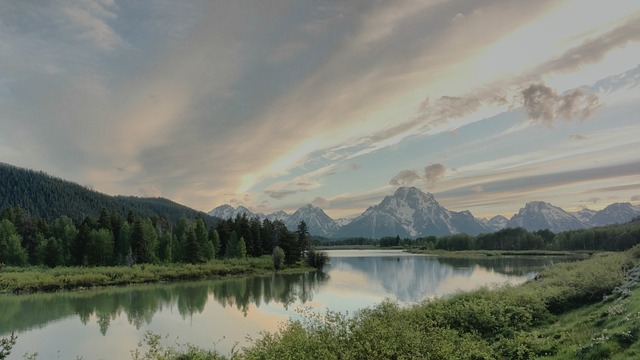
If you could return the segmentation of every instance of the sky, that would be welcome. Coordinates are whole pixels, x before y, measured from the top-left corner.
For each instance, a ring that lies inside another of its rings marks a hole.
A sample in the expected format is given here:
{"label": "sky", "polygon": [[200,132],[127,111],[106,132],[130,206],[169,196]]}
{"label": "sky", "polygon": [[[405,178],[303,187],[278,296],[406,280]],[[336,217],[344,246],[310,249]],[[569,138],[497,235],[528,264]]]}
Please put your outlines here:
{"label": "sky", "polygon": [[613,202],[640,202],[640,2],[625,0],[474,0],[224,1],[0,0],[0,162],[46,172],[111,195],[161,196],[205,212],[225,203],[267,213],[282,209],[291,212],[309,202],[335,218],[356,216],[401,186],[415,186],[434,195],[440,204],[453,211],[469,210],[478,217],[511,216],[528,201],[543,200],[573,212],[585,207],[598,210]]}

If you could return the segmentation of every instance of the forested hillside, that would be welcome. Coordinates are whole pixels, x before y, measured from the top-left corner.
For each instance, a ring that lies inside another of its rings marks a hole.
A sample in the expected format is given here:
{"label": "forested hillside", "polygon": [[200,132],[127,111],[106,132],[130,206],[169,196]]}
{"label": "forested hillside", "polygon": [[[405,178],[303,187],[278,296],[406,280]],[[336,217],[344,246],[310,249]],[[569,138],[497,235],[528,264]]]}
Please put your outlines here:
{"label": "forested hillside", "polygon": [[209,224],[215,223],[215,219],[206,214],[163,198],[142,198],[127,196],[111,196],[97,192],[72,182],[57,178],[41,172],[19,168],[8,164],[0,163],[0,209],[14,206],[18,206],[27,211],[31,216],[51,221],[63,215],[67,216],[76,221],[81,221],[87,216],[98,217],[102,209],[107,209],[125,217],[130,211],[143,218],[160,217],[175,223],[183,214],[190,219],[200,216]]}

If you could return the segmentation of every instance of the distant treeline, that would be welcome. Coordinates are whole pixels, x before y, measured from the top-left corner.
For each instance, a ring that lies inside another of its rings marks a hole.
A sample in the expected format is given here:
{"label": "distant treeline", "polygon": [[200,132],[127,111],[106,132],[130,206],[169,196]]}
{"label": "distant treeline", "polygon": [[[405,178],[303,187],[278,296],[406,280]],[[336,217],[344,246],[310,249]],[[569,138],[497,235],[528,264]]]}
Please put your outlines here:
{"label": "distant treeline", "polygon": [[296,232],[289,232],[282,221],[248,219],[244,216],[221,221],[214,225],[208,226],[203,217],[199,216],[190,221],[184,214],[175,223],[163,217],[143,217],[130,211],[126,217],[122,217],[118,211],[102,209],[98,217],[87,216],[81,221],[75,221],[67,216],[61,216],[51,221],[30,214],[19,206],[4,208],[0,214],[0,267],[4,265],[23,266],[29,265],[64,266],[86,266],[131,265],[138,263],[201,263],[217,258],[230,258],[257,257],[267,254],[272,254],[276,246],[282,249],[285,264],[293,264],[299,261],[310,247],[306,223],[301,222]]}
{"label": "distant treeline", "polygon": [[565,231],[556,234],[547,229],[530,232],[522,228],[506,228],[493,233],[482,234],[475,236],[464,234],[456,234],[439,237],[433,236],[422,237],[413,239],[408,238],[402,239],[398,236],[378,239],[369,239],[361,237],[329,241],[318,243],[324,246],[352,246],[371,245],[383,247],[418,247],[424,249],[435,249],[455,251],[464,250],[556,250],[571,251],[584,250],[621,251],[629,249],[640,242],[640,218],[628,223],[595,228]]}

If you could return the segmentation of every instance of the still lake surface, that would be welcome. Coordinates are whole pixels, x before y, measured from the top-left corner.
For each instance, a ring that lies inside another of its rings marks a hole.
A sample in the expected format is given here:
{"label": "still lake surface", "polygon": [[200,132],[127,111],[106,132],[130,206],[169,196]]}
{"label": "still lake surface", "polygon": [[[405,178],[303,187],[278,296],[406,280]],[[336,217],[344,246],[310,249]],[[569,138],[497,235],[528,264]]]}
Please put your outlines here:
{"label": "still lake surface", "polygon": [[247,336],[257,337],[260,331],[273,331],[289,318],[302,319],[301,311],[311,310],[322,313],[328,310],[353,313],[359,309],[373,306],[388,298],[403,304],[417,303],[425,299],[486,286],[521,283],[532,278],[545,267],[567,259],[544,257],[498,257],[474,259],[450,258],[407,254],[397,250],[330,250],[331,266],[322,272],[276,275],[218,280],[135,286],[50,294],[16,295],[0,295],[0,337],[14,332],[19,336],[10,358],[20,359],[24,353],[38,353],[38,359],[69,359],[81,356],[87,359],[127,359],[148,330],[167,337],[167,344],[188,343],[216,350],[228,355],[235,343],[241,346],[248,344]]}

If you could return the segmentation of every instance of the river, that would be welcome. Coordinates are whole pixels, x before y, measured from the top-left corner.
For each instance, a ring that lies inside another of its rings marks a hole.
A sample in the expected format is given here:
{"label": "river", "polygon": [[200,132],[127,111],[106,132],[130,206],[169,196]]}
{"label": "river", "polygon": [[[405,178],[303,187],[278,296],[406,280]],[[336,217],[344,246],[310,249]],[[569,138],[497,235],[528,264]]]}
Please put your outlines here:
{"label": "river", "polygon": [[218,280],[122,287],[48,294],[0,295],[0,338],[14,332],[19,336],[10,358],[20,359],[26,353],[38,353],[38,359],[66,359],[80,357],[87,359],[128,359],[147,330],[165,336],[168,343],[189,343],[229,354],[233,346],[248,345],[247,335],[256,338],[260,331],[273,331],[288,318],[301,319],[305,311],[323,312],[329,310],[351,313],[365,307],[370,307],[388,298],[403,304],[413,304],[432,297],[443,296],[459,291],[469,291],[479,287],[521,283],[534,277],[541,269],[563,259],[544,257],[451,258],[408,254],[397,250],[329,250],[331,266],[321,272],[287,274]]}

